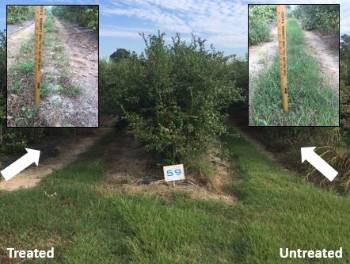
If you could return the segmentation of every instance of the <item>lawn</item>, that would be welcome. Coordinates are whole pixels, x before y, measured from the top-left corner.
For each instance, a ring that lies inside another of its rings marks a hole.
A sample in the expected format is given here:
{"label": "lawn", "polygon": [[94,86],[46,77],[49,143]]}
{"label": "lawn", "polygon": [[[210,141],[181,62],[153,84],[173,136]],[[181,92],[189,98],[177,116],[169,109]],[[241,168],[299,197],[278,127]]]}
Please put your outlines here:
{"label": "lawn", "polygon": [[289,19],[287,25],[287,52],[289,103],[289,113],[284,113],[281,107],[281,101],[279,77],[279,66],[278,57],[276,57],[272,65],[253,80],[255,87],[255,93],[251,101],[251,108],[249,125],[257,126],[339,126],[339,103],[338,98],[332,90],[327,85],[326,77],[321,74],[319,66],[316,61],[311,55],[305,44],[302,30],[295,19]]}
{"label": "lawn", "polygon": [[[0,256],[4,254],[6,247],[10,246],[22,249],[44,248],[55,247],[56,259],[52,263],[238,263],[281,263],[279,256],[279,247],[311,249],[336,249],[342,246],[345,253],[343,262],[350,262],[350,241],[348,235],[350,231],[350,199],[332,192],[327,192],[316,187],[270,161],[242,138],[229,135],[224,140],[233,162],[240,180],[235,186],[231,186],[239,199],[235,204],[229,205],[218,202],[192,200],[183,194],[175,192],[167,198],[153,195],[124,193],[108,188],[101,184],[104,178],[104,163],[99,158],[107,141],[102,141],[79,160],[66,168],[55,172],[46,178],[35,188],[7,193],[0,191]],[[283,263],[295,263],[292,261],[284,260]]]}

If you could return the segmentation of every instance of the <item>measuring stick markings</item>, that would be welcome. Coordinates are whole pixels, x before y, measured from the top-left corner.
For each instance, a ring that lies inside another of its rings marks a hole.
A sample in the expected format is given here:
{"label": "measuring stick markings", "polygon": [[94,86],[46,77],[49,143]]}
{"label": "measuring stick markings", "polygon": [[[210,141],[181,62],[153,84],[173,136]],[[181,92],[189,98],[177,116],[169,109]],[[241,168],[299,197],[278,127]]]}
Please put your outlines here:
{"label": "measuring stick markings", "polygon": [[38,6],[36,7],[35,16],[35,52],[34,83],[34,100],[36,106],[40,103],[40,92],[41,72],[41,68],[42,46],[43,24],[43,8],[42,6]]}
{"label": "measuring stick markings", "polygon": [[284,111],[288,113],[288,97],[287,74],[287,52],[286,45],[287,47],[286,32],[286,26],[285,9],[284,5],[277,5],[277,13],[278,33],[279,53],[280,75],[280,86],[282,101],[282,106]]}

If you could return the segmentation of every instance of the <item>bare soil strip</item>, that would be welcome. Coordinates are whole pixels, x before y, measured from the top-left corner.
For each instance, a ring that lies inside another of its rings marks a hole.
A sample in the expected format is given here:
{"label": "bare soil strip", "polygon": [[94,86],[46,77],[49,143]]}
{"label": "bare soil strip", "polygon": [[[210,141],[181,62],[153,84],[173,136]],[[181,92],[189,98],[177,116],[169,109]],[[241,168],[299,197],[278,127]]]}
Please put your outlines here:
{"label": "bare soil strip", "polygon": [[6,32],[8,36],[9,36],[22,30],[26,28],[35,22],[33,20],[29,20],[24,22],[23,22],[20,24],[7,24],[6,27]]}
{"label": "bare soil strip", "polygon": [[316,60],[320,66],[320,69],[323,75],[326,79],[331,90],[338,94],[339,94],[339,53],[331,50],[324,39],[325,37],[321,36],[315,32],[311,31],[304,31],[304,35],[306,44],[309,48],[310,53]]}
{"label": "bare soil strip", "polygon": [[73,126],[84,127],[98,127],[98,51],[97,38],[96,34],[66,22],[62,22],[55,17],[54,22],[55,26],[58,30],[58,34],[64,45],[64,50],[69,60],[69,68],[70,82],[80,89],[80,95],[76,98],[58,97],[54,95],[49,97],[45,109],[47,121],[54,120],[54,126],[65,126],[69,124]]}
{"label": "bare soil strip", "polygon": [[0,181],[0,190],[9,191],[13,191],[22,188],[28,188],[36,186],[40,182],[42,178],[48,175],[54,171],[60,169],[79,158],[79,155],[85,152],[102,137],[112,129],[110,128],[99,128],[94,135],[87,137],[77,139],[69,145],[57,146],[59,151],[59,155],[54,158],[50,158],[42,162],[39,162],[39,166],[37,168],[34,164],[29,168],[25,170],[15,177],[8,181]]}
{"label": "bare soil strip", "polygon": [[[171,184],[164,182],[162,172],[160,168],[156,167],[154,158],[149,153],[145,151],[144,147],[133,135],[126,132],[113,132],[114,128],[115,119],[111,117],[106,117],[102,122],[104,126],[94,130],[95,132],[92,136],[79,138],[69,144],[64,144],[57,147],[59,154],[55,157],[44,160],[40,162],[38,167],[33,165],[12,179],[6,182],[0,180],[0,190],[8,191],[12,191],[24,188],[30,188],[35,186],[40,182],[42,178],[50,174],[54,171],[64,167],[78,159],[81,154],[85,152],[96,143],[99,142],[96,155],[105,165],[105,178],[96,188],[102,192],[118,191],[136,193],[145,193],[159,195],[165,198],[169,197],[173,192],[180,192],[185,194],[193,199],[204,200],[213,200],[231,204],[235,202],[237,198],[234,195],[226,193],[225,188],[232,185],[235,180],[233,176],[234,172],[232,169],[229,161],[219,157],[218,149],[213,148],[208,155],[208,161],[214,165],[215,174],[211,184],[204,184],[195,176],[188,172],[186,172],[187,181],[179,182],[174,186]],[[106,136],[106,142],[101,138]]]}
{"label": "bare soil strip", "polygon": [[34,33],[34,23],[32,23],[10,34],[8,34],[7,39],[7,70],[9,70],[11,66],[15,63],[16,57],[18,54],[20,49],[20,45],[23,40],[28,40]]}
{"label": "bare soil strip", "polygon": [[193,199],[204,200],[214,200],[223,202],[231,205],[237,199],[232,195],[228,194],[224,191],[226,187],[231,185],[234,179],[232,173],[229,162],[221,159],[214,153],[208,154],[208,162],[213,162],[215,169],[215,174],[211,184],[203,184],[199,182],[197,177],[186,171],[186,182],[179,182],[174,186],[170,183],[164,182],[162,172],[160,168],[154,166],[155,162],[148,152],[147,153],[142,145],[130,134],[119,133],[113,137],[113,141],[102,147],[104,150],[103,159],[107,165],[105,176],[105,180],[100,187],[102,191],[114,190],[124,192],[141,193],[156,194],[166,197],[175,192],[180,192],[185,194]]}
{"label": "bare soil strip", "polygon": [[277,28],[275,25],[271,30],[271,41],[262,43],[258,45],[250,46],[249,49],[249,106],[254,94],[254,84],[253,80],[258,76],[261,71],[268,68],[268,66],[272,64],[276,55],[278,50],[277,33]]}

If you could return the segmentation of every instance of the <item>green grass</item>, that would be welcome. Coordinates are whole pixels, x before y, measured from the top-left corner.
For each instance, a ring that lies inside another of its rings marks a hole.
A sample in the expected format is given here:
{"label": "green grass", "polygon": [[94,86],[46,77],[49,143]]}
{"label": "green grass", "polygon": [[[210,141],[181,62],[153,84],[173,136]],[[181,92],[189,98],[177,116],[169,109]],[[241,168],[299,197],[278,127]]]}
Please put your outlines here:
{"label": "green grass", "polygon": [[[350,227],[347,223],[350,219],[349,209],[350,203],[350,197],[341,195],[318,188],[304,180],[299,176],[279,167],[276,163],[269,161],[253,147],[241,139],[231,139],[229,145],[232,154],[238,158],[241,172],[245,177],[243,183],[238,188],[242,201],[241,206],[244,224],[241,225],[241,236],[239,242],[236,246],[239,250],[241,260],[237,263],[282,263],[277,252],[279,247],[288,247],[292,249],[300,248],[305,249],[336,249],[342,246],[346,252],[350,251],[350,241],[347,234],[350,234]],[[350,261],[350,255],[346,254],[342,260],[334,263],[346,263]],[[284,260],[283,263],[301,263],[301,261]],[[329,263],[327,259],[323,261],[318,260],[317,263]],[[315,263],[311,259],[302,263]]]}
{"label": "green grass", "polygon": [[30,127],[34,125],[34,121],[38,112],[36,108],[28,104],[31,100],[32,92],[33,88],[34,68],[34,32],[28,38],[24,39],[20,42],[20,52],[16,54],[14,64],[10,68],[7,74],[7,80],[9,84],[7,88],[8,92],[17,94],[16,99],[11,101],[11,105],[7,108],[12,110],[10,114],[13,118],[13,124],[10,126]]}
{"label": "green grass", "polygon": [[313,57],[309,55],[305,45],[302,30],[295,20],[289,20],[287,27],[287,49],[288,71],[289,107],[289,113],[284,113],[281,107],[279,76],[279,67],[278,58],[276,58],[273,64],[264,72],[257,77],[253,82],[255,93],[252,99],[250,117],[250,125],[261,125],[284,126],[288,125],[299,126],[339,126],[339,104],[337,96],[326,85],[325,76],[321,76],[319,66]]}
{"label": "green grass", "polygon": [[47,97],[48,96],[50,92],[48,84],[44,81],[45,82],[41,82],[40,89],[40,97],[43,98]]}
{"label": "green grass", "polygon": [[17,93],[21,90],[22,86],[21,88],[21,81],[17,79],[16,79],[12,81],[9,87],[9,91]]}
{"label": "green grass", "polygon": [[31,40],[26,40],[21,43],[20,50],[20,54],[32,54],[33,52],[33,39],[29,39]]}
{"label": "green grass", "polygon": [[[101,157],[104,149],[113,137],[110,136],[101,141],[96,147],[76,162],[64,169],[55,172],[44,179],[40,185],[32,189],[15,191],[10,193],[0,192],[0,248],[3,249],[10,245],[19,248],[48,248],[52,246],[56,247],[56,259],[50,263],[247,263],[282,263],[278,256],[280,247],[333,249],[342,246],[345,253],[350,251],[350,241],[348,235],[350,231],[349,197],[345,197],[319,189],[288,172],[269,161],[252,146],[242,139],[231,136],[226,137],[226,146],[241,178],[241,183],[234,188],[240,200],[233,205],[228,205],[218,202],[193,200],[180,193],[174,193],[167,199],[145,194],[129,194],[105,189],[98,184],[103,180],[104,163],[95,157]],[[350,254],[344,254],[343,263],[350,262]],[[301,262],[284,260],[283,263],[299,263]],[[49,198],[46,194],[57,194]]]}
{"label": "green grass", "polygon": [[30,106],[23,105],[21,107],[17,117],[16,118],[16,125],[20,127],[33,126],[34,126],[34,122],[39,110],[39,109],[37,106],[33,105],[28,105]]}
{"label": "green grass", "polygon": [[16,64],[16,68],[17,72],[18,72],[23,75],[32,74],[33,74],[34,67],[34,63],[33,59],[28,59],[24,61],[23,61],[17,65]]}
{"label": "green grass", "polygon": [[48,13],[45,17],[44,23],[43,25],[44,29],[44,33],[57,33],[58,31],[54,25],[53,17],[51,13]]}
{"label": "green grass", "polygon": [[45,32],[43,39],[43,43],[44,49],[49,51],[47,60],[51,62],[52,66],[54,66],[58,72],[55,74],[59,75],[54,77],[50,72],[43,78],[44,82],[50,85],[56,87],[60,87],[55,92],[59,93],[62,95],[72,98],[78,97],[81,93],[81,89],[79,86],[72,84],[70,73],[68,72],[70,59],[67,56],[64,45],[58,34],[58,30],[54,24],[53,15],[49,12],[44,22],[44,26]]}
{"label": "green grass", "polygon": [[78,97],[81,93],[81,88],[78,86],[72,84],[72,85],[67,86],[66,84],[66,87],[62,86],[61,93],[69,97],[74,98]]}
{"label": "green grass", "polygon": [[[232,249],[233,241],[237,228],[231,228],[236,225],[233,213],[228,206],[218,203],[196,202],[176,193],[168,201],[149,195],[130,195],[119,192],[97,191],[96,186],[102,179],[103,168],[100,162],[87,158],[53,174],[45,179],[41,185],[31,190],[25,190],[9,193],[0,193],[0,248],[4,248],[8,245],[13,245],[19,248],[32,248],[36,247],[47,248],[52,246],[56,247],[57,256],[56,263],[125,263],[129,262],[142,263],[169,263],[198,262],[204,259],[208,264],[216,261],[218,251],[223,259],[232,261],[234,256]],[[44,192],[51,194],[56,192],[57,196],[50,198],[46,196]]]}

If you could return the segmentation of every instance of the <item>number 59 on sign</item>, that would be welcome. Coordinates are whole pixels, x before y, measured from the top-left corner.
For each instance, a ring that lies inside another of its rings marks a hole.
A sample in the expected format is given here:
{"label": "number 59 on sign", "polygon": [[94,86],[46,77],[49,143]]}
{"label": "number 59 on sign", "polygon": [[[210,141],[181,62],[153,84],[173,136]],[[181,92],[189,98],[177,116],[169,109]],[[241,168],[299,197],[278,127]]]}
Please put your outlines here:
{"label": "number 59 on sign", "polygon": [[165,166],[163,167],[164,177],[165,181],[172,181],[183,180],[185,179],[184,168],[183,164],[177,164],[179,165],[175,165]]}

